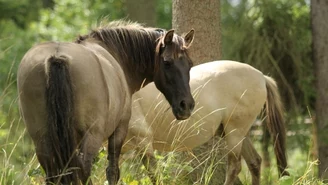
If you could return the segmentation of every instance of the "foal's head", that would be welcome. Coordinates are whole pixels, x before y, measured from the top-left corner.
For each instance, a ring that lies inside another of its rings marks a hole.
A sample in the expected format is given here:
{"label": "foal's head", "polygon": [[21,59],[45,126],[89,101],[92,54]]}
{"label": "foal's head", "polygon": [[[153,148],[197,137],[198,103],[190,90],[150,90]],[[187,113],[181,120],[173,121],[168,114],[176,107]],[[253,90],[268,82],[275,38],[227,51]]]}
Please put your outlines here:
{"label": "foal's head", "polygon": [[190,82],[190,75],[189,73],[193,63],[192,62],[187,53],[187,50],[193,40],[194,34],[194,30],[192,30],[187,34],[183,38],[175,34],[174,35],[174,30],[170,30],[160,37],[156,49],[156,64],[154,76],[154,82],[157,88],[163,93],[165,97],[171,105],[173,113],[178,120],[183,120],[189,118],[194,107],[195,103],[190,91],[189,80]]}

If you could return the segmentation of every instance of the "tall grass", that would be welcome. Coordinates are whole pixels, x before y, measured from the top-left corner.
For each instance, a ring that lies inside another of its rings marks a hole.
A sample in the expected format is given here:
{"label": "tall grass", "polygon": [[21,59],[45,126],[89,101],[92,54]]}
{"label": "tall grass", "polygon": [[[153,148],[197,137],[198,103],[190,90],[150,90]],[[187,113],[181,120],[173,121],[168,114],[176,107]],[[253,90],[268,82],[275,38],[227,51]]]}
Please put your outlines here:
{"label": "tall grass", "polygon": [[[44,181],[44,173],[38,162],[34,153],[23,159],[20,159],[24,152],[19,148],[25,148],[21,145],[27,144],[31,145],[31,143],[24,141],[25,133],[25,128],[19,134],[15,134],[16,130],[11,129],[8,134],[7,141],[1,145],[0,165],[0,185],[18,185],[22,184],[41,185]],[[276,166],[274,165],[269,169],[262,170],[262,172],[266,170],[269,171],[272,184],[289,185],[323,185],[324,183],[316,178],[316,171],[318,163],[317,160],[311,161],[309,157],[309,152],[305,152],[300,149],[289,151],[289,163],[291,167],[288,170],[292,176],[277,179]],[[195,170],[191,167],[190,162],[181,162],[176,151],[174,152],[155,154],[159,164],[156,167],[156,173],[158,180],[158,184],[177,184],[182,185],[180,179],[185,177],[190,171]],[[131,152],[122,157],[121,170],[121,180],[120,184],[135,185],[149,185],[151,181],[148,177],[145,169],[141,161],[142,153]],[[107,166],[107,152],[105,147],[103,147],[98,156],[93,167],[92,179],[95,185],[100,185],[107,184],[106,179],[105,170]],[[218,165],[224,165],[224,161],[219,164],[213,164],[210,156],[208,159],[208,167],[202,176],[204,185],[208,184],[211,175],[210,171]],[[239,175],[244,185],[251,185],[251,177],[245,164],[243,164],[243,172]],[[267,180],[262,178],[262,184],[266,184]],[[256,145],[258,146],[261,144],[257,142]],[[271,161],[274,161],[273,156]]]}
{"label": "tall grass", "polygon": [[[27,184],[36,185],[40,185],[44,183],[45,174],[37,160],[30,138],[27,136],[25,127],[18,113],[17,98],[17,94],[12,90],[15,89],[15,81],[10,78],[0,96],[0,165],[0,185],[23,185]],[[301,147],[288,151],[290,168],[288,170],[292,176],[279,178],[274,165],[269,169],[262,169],[262,184],[268,184],[268,183],[284,185],[323,185],[324,183],[316,178],[318,161],[310,158],[310,151],[304,151]],[[192,160],[198,160],[190,153],[183,156],[189,156],[190,160],[182,160],[177,151],[165,153],[156,153],[158,164],[155,168],[157,178],[158,178],[157,184],[172,184],[183,185],[181,179],[186,178],[186,175],[194,170],[191,164]],[[120,184],[137,185],[149,185],[151,181],[147,175],[147,172],[142,164],[141,156],[145,155],[142,150],[138,152],[133,152],[123,155],[121,161],[121,180]],[[105,146],[100,151],[93,167],[92,179],[95,185],[100,185],[107,184],[106,179],[105,170],[107,166],[107,152]],[[214,169],[220,165],[225,165],[224,159],[221,159],[219,163],[214,163],[215,150],[225,147],[220,145],[212,149],[209,155],[203,163],[207,163],[207,167],[201,174],[200,180],[193,184],[200,184],[204,185],[208,184]],[[245,164],[244,163],[242,173],[239,175],[244,185],[251,184],[251,176]],[[255,141],[255,146],[259,152],[261,143]],[[273,155],[271,155],[271,165],[275,164]],[[269,153],[273,154],[272,148]],[[310,141],[310,136],[307,137]],[[268,176],[264,175],[271,174]]]}
{"label": "tall grass", "polygon": [[[30,138],[27,136],[25,127],[18,113],[17,99],[17,95],[12,89],[16,90],[15,86],[15,82],[12,77],[8,77],[7,83],[0,96],[0,165],[0,185],[23,185],[28,184],[35,185],[39,185],[43,184],[45,175],[43,170],[37,160]],[[274,165],[269,169],[262,169],[262,184],[267,184],[271,181],[271,184],[290,185],[323,185],[324,183],[316,178],[318,161],[310,158],[310,151],[305,151],[299,148],[288,151],[290,168],[288,170],[292,176],[279,178]],[[164,153],[156,153],[156,157],[158,164],[155,169],[157,179],[157,184],[172,184],[183,185],[181,179],[186,178],[187,174],[196,169],[191,166],[192,160],[198,160],[190,153],[183,156],[189,156],[189,160],[182,160],[178,151]],[[137,185],[149,185],[151,181],[147,175],[147,171],[142,164],[141,156],[145,155],[143,151],[131,152],[122,156],[121,163],[121,180],[120,184]],[[107,152],[105,146],[100,151],[93,167],[92,179],[95,185],[100,185],[107,184],[106,179],[105,170],[107,166]],[[204,162],[207,166],[201,175],[200,180],[193,184],[207,185],[212,175],[212,171],[219,165],[225,165],[224,159],[220,160],[219,164],[214,162],[215,152],[218,149],[224,149],[222,145],[214,146]],[[244,163],[242,173],[239,175],[244,185],[251,184],[251,176],[245,164]],[[259,152],[261,143],[255,141],[255,146]],[[271,165],[275,164],[273,155],[271,155]],[[273,154],[272,147],[269,152]],[[311,136],[308,136],[309,141]]]}
{"label": "tall grass", "polygon": [[[0,99],[0,185],[19,185],[24,184],[39,185],[43,184],[45,175],[43,170],[37,160],[31,139],[27,136],[25,127],[18,112],[15,77],[12,72],[14,64],[12,64],[5,82],[1,88]],[[318,161],[310,158],[310,151],[305,151],[300,147],[288,151],[290,168],[288,170],[291,176],[278,179],[276,167],[274,164],[270,169],[262,169],[262,184],[266,184],[270,181],[272,184],[291,185],[323,185],[324,183],[316,178]],[[181,179],[186,178],[186,175],[194,170],[191,164],[192,160],[198,160],[190,153],[183,156],[189,156],[190,160],[182,160],[177,151],[165,153],[156,153],[156,157],[158,164],[155,168],[156,175],[158,179],[157,184],[172,184],[183,185]],[[142,151],[127,154],[122,157],[121,170],[121,180],[120,184],[137,185],[147,185],[151,182],[144,167],[140,156],[145,155]],[[105,170],[107,166],[107,152],[105,146],[100,151],[93,167],[92,179],[95,185],[99,185],[106,184],[106,179]],[[212,175],[212,171],[220,165],[225,165],[224,159],[221,159],[219,163],[214,163],[215,151],[219,148],[225,147],[220,145],[212,149],[209,155],[203,163],[207,163],[207,166],[201,175],[199,183],[195,182],[194,184],[200,184],[204,185],[208,184]],[[251,184],[251,177],[245,163],[242,172],[239,176],[242,180],[243,184]],[[260,143],[255,141],[257,150],[260,151]],[[271,163],[275,164],[273,155],[271,155]],[[310,141],[310,135],[306,138]],[[270,153],[274,154],[271,148]]]}

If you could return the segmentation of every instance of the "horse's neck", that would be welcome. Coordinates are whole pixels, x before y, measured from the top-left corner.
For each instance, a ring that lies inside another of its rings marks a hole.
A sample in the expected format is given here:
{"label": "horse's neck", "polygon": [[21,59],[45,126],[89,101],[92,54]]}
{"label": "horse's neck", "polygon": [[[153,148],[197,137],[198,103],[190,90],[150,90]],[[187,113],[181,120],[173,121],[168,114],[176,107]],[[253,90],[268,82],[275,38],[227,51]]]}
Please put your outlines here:
{"label": "horse's neck", "polygon": [[153,81],[153,77],[152,74],[143,73],[136,71],[132,71],[128,69],[124,69],[124,67],[122,67],[124,71],[127,82],[130,89],[130,91],[132,94],[138,91],[149,83]]}
{"label": "horse's neck", "polygon": [[115,58],[118,58],[110,52],[108,52],[108,48],[106,48],[106,46],[99,42],[83,42],[82,44],[94,52],[99,58],[99,54],[100,55],[105,58],[114,66],[112,67],[119,68],[119,65],[123,71],[129,90],[130,93],[132,94],[137,91],[152,81],[153,77],[152,78],[152,74],[140,72],[136,70],[137,69],[131,67],[132,65],[129,66],[125,65],[130,63],[126,62],[121,62]]}
{"label": "horse's neck", "polygon": [[[153,58],[155,57],[146,57],[141,61],[136,61],[135,58],[137,57],[132,57],[132,56],[125,60],[129,60],[125,62],[123,58],[123,60],[119,57],[113,56],[118,59],[117,60],[124,72],[131,93],[133,94],[133,93],[138,91],[149,83],[153,82],[154,68],[155,64],[153,63],[155,59]],[[144,65],[146,66],[143,70],[140,63],[145,63]],[[131,55],[135,54],[138,55],[140,51],[135,53],[129,55]],[[155,53],[150,54],[155,56]],[[152,50],[155,52],[155,48]]]}
{"label": "horse's neck", "polygon": [[161,32],[155,31],[149,31],[147,37],[145,36],[145,40],[141,39],[134,40],[132,39],[128,42],[122,42],[117,45],[110,42],[106,43],[102,41],[96,42],[108,51],[116,60],[120,65],[123,70],[131,92],[133,93],[139,90],[144,86],[149,83],[153,81],[153,76],[155,64],[155,56],[156,44],[155,40],[161,35]]}

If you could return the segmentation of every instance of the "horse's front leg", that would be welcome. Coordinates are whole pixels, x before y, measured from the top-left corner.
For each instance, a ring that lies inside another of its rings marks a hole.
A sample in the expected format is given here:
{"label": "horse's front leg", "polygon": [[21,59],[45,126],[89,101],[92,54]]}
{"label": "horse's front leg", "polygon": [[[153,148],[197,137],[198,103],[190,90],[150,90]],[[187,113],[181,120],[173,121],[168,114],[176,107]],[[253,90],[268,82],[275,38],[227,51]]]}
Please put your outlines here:
{"label": "horse's front leg", "polygon": [[116,185],[120,177],[119,162],[119,158],[121,151],[122,146],[128,131],[128,120],[124,120],[126,121],[121,121],[120,123],[112,135],[109,137],[108,142],[108,158],[107,158],[109,162],[108,166],[106,170],[106,175],[108,182],[109,185]]}

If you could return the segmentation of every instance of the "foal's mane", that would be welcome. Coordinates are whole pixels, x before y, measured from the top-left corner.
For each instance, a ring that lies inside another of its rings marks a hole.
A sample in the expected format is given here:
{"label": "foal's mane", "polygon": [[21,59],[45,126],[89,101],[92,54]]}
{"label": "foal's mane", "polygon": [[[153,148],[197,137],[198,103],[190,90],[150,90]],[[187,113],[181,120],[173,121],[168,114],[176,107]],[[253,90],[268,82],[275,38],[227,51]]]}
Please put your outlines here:
{"label": "foal's mane", "polygon": [[80,43],[84,41],[89,41],[93,40],[100,41],[100,44],[108,50],[114,57],[114,58],[120,62],[125,63],[126,66],[131,65],[131,67],[140,72],[145,72],[146,69],[153,69],[154,67],[155,55],[159,54],[155,49],[158,42],[158,38],[162,36],[166,31],[161,29],[155,28],[146,28],[141,25],[137,23],[124,21],[113,21],[106,25],[102,25],[96,29],[91,31],[89,34],[79,37],[76,42]]}

